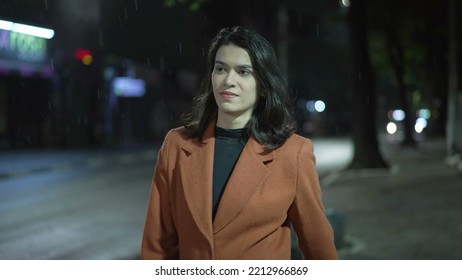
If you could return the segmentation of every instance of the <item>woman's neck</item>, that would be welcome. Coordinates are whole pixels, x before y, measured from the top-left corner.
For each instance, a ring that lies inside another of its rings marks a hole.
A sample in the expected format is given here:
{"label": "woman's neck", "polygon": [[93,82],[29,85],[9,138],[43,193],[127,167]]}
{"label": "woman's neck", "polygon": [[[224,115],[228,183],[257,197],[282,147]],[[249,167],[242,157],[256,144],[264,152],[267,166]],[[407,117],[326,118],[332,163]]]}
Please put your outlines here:
{"label": "woman's neck", "polygon": [[226,114],[219,112],[217,119],[217,123],[216,126],[226,129],[240,129],[245,128],[247,124],[250,119],[250,116],[246,116],[242,115],[236,117],[231,115]]}

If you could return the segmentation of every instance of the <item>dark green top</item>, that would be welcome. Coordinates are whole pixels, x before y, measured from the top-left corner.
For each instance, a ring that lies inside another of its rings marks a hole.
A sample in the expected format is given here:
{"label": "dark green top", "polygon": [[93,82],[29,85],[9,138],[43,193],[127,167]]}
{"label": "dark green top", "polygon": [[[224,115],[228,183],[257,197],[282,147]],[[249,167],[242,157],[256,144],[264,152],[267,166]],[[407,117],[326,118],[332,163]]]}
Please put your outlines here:
{"label": "dark green top", "polygon": [[222,195],[224,191],[229,178],[240,155],[248,139],[245,129],[225,129],[216,127],[215,132],[216,141],[215,142],[215,147],[213,171],[213,218],[214,218]]}

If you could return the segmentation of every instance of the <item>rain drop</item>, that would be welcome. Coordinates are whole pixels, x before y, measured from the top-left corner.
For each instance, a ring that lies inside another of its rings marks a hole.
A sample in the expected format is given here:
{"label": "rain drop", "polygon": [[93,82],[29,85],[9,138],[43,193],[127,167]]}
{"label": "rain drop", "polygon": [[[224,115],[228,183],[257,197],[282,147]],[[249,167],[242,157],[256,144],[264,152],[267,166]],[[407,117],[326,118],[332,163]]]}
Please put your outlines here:
{"label": "rain drop", "polygon": [[54,70],[54,63],[52,58],[50,58],[50,61],[52,70]]}
{"label": "rain drop", "polygon": [[135,1],[135,9],[137,12],[138,8],[138,1],[137,0],[133,0]]}
{"label": "rain drop", "polygon": [[98,41],[101,48],[105,47],[104,46],[104,41],[103,30],[101,29],[99,29],[98,36]]}
{"label": "rain drop", "polygon": [[125,19],[128,19],[128,12],[127,7],[124,7],[124,15]]}
{"label": "rain drop", "polygon": [[44,0],[45,8],[47,11],[48,9],[48,5],[47,0]]}
{"label": "rain drop", "polygon": [[182,45],[180,41],[179,46],[179,52],[182,53]]}
{"label": "rain drop", "polygon": [[159,67],[161,71],[161,72],[165,71],[165,62],[163,57],[159,57]]}

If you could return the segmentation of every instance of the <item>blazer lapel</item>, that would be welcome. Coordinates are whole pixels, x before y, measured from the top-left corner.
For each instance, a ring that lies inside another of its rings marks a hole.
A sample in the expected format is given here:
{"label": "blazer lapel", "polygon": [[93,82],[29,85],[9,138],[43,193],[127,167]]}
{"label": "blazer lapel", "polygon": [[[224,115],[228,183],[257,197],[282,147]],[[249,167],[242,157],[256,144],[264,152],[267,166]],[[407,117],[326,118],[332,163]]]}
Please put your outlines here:
{"label": "blazer lapel", "polygon": [[264,182],[271,172],[266,166],[266,163],[273,160],[276,155],[274,151],[268,153],[264,150],[264,146],[259,144],[254,138],[250,137],[240,156],[226,187],[221,199],[213,224],[213,232],[216,233],[222,229],[236,217],[240,211],[247,203],[252,196]]}
{"label": "blazer lapel", "polygon": [[188,206],[197,226],[205,237],[213,244],[212,215],[212,190],[213,168],[214,148],[215,144],[214,131],[215,124],[209,126],[204,135],[202,144],[195,140],[187,141],[182,148],[186,155],[180,163],[180,174],[184,193]]}

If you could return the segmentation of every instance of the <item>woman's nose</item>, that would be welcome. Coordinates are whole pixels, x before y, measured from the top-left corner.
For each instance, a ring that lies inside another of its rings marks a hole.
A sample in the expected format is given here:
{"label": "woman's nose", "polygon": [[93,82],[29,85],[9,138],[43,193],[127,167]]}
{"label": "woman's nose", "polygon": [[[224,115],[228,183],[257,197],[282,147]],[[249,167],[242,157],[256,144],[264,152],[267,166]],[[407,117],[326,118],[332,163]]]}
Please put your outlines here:
{"label": "woman's nose", "polygon": [[223,83],[226,86],[234,86],[235,84],[235,75],[234,71],[230,71],[226,76]]}

